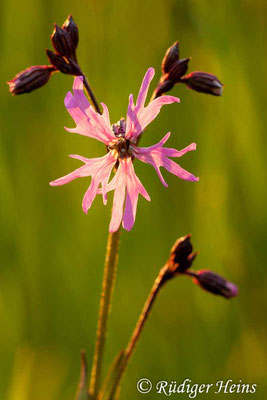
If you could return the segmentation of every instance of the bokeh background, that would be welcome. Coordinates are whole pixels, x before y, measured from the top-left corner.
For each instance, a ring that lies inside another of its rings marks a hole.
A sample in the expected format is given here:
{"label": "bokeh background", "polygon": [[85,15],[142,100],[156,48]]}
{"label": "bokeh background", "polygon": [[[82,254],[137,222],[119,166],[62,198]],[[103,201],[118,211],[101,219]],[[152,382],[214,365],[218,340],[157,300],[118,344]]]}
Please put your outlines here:
{"label": "bokeh background", "polygon": [[[171,246],[176,238],[190,232],[195,248],[200,250],[194,266],[199,269],[209,267],[240,286],[240,296],[230,302],[202,291],[189,280],[180,278],[168,283],[159,297],[122,386],[122,399],[165,398],[156,394],[140,395],[135,388],[137,380],[146,376],[154,383],[161,379],[181,381],[186,378],[198,383],[215,383],[220,380],[257,384],[258,388],[255,395],[217,395],[217,398],[246,399],[266,399],[267,354],[266,341],[266,261],[267,221],[266,154],[266,22],[267,4],[262,0],[228,0],[217,2],[202,0],[94,1],[2,0],[0,17],[1,53],[0,109],[1,121],[0,148],[1,225],[0,236],[0,398],[4,400],[70,400],[74,397],[79,375],[79,350],[85,347],[90,365],[92,358],[106,241],[112,197],[105,208],[100,197],[94,203],[87,216],[81,210],[81,200],[90,180],[82,179],[60,188],[51,188],[47,183],[79,166],[79,161],[68,158],[68,154],[80,154],[91,158],[106,153],[101,143],[64,131],[63,126],[74,126],[62,103],[65,95],[72,85],[72,77],[56,74],[45,87],[28,95],[12,97],[5,82],[27,66],[47,63],[44,48],[51,47],[49,36],[55,21],[60,25],[71,12],[80,29],[78,56],[98,99],[109,105],[112,122],[125,115],[129,93],[136,95],[146,69],[152,65],[158,71],[152,87],[160,76],[160,63],[167,47],[180,39],[181,57],[191,56],[190,71],[199,70],[216,74],[225,85],[224,95],[220,98],[204,95],[176,86],[171,93],[181,98],[181,104],[165,107],[147,131],[142,145],[156,144],[169,129],[173,133],[168,143],[171,147],[182,148],[193,142],[197,142],[198,150],[180,159],[182,166],[200,177],[200,183],[184,182],[164,171],[169,188],[163,188],[152,167],[136,162],[136,170],[152,199],[151,203],[139,200],[136,225],[130,233],[123,232],[118,274],[109,331],[105,369],[121,348],[125,346],[156,274],[165,261]],[[199,398],[214,399],[214,392]]]}

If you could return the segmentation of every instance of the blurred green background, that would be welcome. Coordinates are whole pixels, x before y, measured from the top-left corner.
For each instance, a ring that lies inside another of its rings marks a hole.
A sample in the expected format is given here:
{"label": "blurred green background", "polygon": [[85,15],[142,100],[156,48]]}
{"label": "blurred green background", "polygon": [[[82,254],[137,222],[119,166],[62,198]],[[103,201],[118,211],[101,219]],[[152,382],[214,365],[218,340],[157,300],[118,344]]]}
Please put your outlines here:
{"label": "blurred green background", "polygon": [[[73,400],[78,380],[80,348],[86,348],[89,364],[92,359],[106,241],[112,197],[105,208],[99,195],[86,217],[81,208],[82,197],[89,183],[89,179],[81,179],[59,188],[51,188],[48,183],[81,165],[78,161],[68,158],[68,154],[79,154],[89,157],[105,155],[102,143],[64,131],[63,126],[75,126],[63,105],[64,94],[72,87],[72,77],[55,74],[46,86],[28,95],[12,97],[5,82],[27,66],[47,63],[44,49],[51,46],[49,37],[55,21],[61,25],[70,12],[80,28],[78,56],[98,99],[107,103],[113,122],[125,115],[129,93],[137,94],[143,76],[148,67],[154,66],[157,71],[154,88],[160,75],[160,64],[165,51],[174,41],[180,40],[181,57],[192,56],[190,71],[199,70],[216,74],[225,85],[224,96],[220,98],[199,94],[177,85],[171,93],[181,98],[181,104],[165,107],[147,131],[142,144],[149,145],[156,143],[170,130],[172,135],[168,143],[170,147],[183,148],[193,141],[198,144],[197,152],[186,154],[180,161],[182,166],[200,177],[200,183],[185,182],[164,171],[169,189],[163,187],[151,166],[136,162],[136,170],[153,201],[139,200],[136,224],[130,233],[123,231],[120,259],[109,333],[105,367],[127,342],[152,283],[176,238],[191,232],[194,248],[200,250],[194,268],[211,268],[239,285],[240,296],[230,302],[205,293],[186,279],[175,279],[165,287],[156,303],[151,317],[123,382],[122,399],[165,398],[153,392],[147,395],[140,395],[135,388],[137,380],[145,376],[155,383],[161,379],[181,381],[187,377],[194,382],[207,383],[230,379],[259,385],[255,395],[219,395],[215,398],[248,399],[263,399],[267,397],[266,296],[267,187],[265,154],[267,117],[266,110],[266,24],[267,4],[262,0],[227,0],[219,2],[200,0],[96,1],[2,0],[0,17],[1,53],[0,111],[1,119],[0,152],[1,205],[0,330],[0,400]],[[198,398],[214,399],[214,392]]]}

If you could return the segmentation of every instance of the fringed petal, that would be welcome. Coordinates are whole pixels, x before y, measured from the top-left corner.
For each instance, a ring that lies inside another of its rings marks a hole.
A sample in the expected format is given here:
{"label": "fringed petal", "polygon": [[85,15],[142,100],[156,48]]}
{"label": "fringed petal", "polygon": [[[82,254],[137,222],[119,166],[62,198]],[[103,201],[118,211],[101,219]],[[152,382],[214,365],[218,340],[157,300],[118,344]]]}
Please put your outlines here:
{"label": "fringed petal", "polygon": [[112,185],[110,185],[109,190],[114,187],[115,192],[114,195],[112,211],[112,216],[109,227],[109,232],[114,232],[118,230],[122,220],[124,200],[125,198],[125,189],[126,185],[125,178],[125,172],[124,163],[122,162],[119,166],[115,176],[113,179]]}
{"label": "fringed petal", "polygon": [[179,98],[171,96],[162,96],[154,100],[145,108],[145,103],[150,83],[154,76],[154,68],[149,68],[144,77],[137,99],[136,106],[134,104],[132,95],[130,95],[128,108],[127,115],[126,131],[125,138],[133,140],[131,141],[136,141],[137,138],[150,122],[152,122],[160,112],[162,106],[166,104],[170,104],[174,102],[180,102]]}
{"label": "fringed petal", "polygon": [[126,198],[125,209],[123,219],[123,225],[124,229],[130,231],[134,225],[136,214],[138,199],[140,193],[146,200],[151,201],[150,197],[143,186],[139,179],[136,175],[134,169],[133,164],[131,158],[126,161],[127,172],[126,173],[126,180],[127,194]]}
{"label": "fringed petal", "polygon": [[160,142],[150,147],[145,148],[137,147],[133,147],[134,156],[144,163],[148,163],[152,165],[155,169],[160,179],[164,186],[168,186],[164,179],[160,171],[160,167],[163,167],[169,171],[182,179],[190,181],[198,181],[199,179],[192,174],[186,171],[173,161],[167,157],[180,157],[188,152],[196,149],[196,145],[197,144],[193,143],[188,146],[180,151],[170,148],[164,148],[163,145],[168,139],[171,133],[168,133]]}
{"label": "fringed petal", "polygon": [[[69,174],[58,179],[50,183],[51,186],[63,185],[77,178],[91,176],[92,180],[90,185],[84,196],[82,204],[83,210],[86,214],[91,205],[97,193],[101,193],[103,196],[103,201],[105,205],[106,203],[107,185],[109,180],[112,169],[116,162],[115,156],[110,152],[104,156],[100,158],[88,159],[84,157],[76,155],[71,155],[72,159],[73,158],[79,159],[86,164],[77,169]],[[100,189],[100,185],[103,187]]]}
{"label": "fringed petal", "polygon": [[91,105],[84,94],[83,89],[83,77],[79,76],[74,79],[73,90],[73,95],[70,91],[67,94],[64,101],[66,108],[76,124],[76,128],[64,128],[68,131],[96,139],[106,144],[110,143],[110,141],[114,140],[115,136],[112,131],[110,124],[109,116],[107,107],[102,103],[103,110],[103,114],[97,113]]}

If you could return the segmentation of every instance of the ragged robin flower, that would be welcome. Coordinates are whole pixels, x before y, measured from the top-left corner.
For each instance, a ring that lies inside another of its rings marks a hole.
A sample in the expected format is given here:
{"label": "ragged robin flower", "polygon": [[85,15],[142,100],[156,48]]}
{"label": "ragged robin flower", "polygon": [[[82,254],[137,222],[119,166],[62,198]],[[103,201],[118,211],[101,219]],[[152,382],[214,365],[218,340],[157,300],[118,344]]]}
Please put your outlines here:
{"label": "ragged robin flower", "polygon": [[[113,208],[109,231],[114,232],[119,229],[121,222],[126,230],[131,230],[134,224],[139,193],[150,202],[150,197],[135,173],[132,159],[136,158],[145,163],[152,164],[164,186],[168,186],[161,173],[160,167],[163,167],[173,174],[185,180],[192,181],[198,181],[197,177],[186,171],[168,157],[176,158],[180,157],[189,151],[196,150],[196,144],[194,143],[179,151],[175,149],[163,147],[170,135],[168,132],[160,142],[150,147],[138,147],[137,142],[140,135],[148,125],[155,119],[163,105],[179,102],[178,98],[171,96],[162,96],[154,100],[145,107],[145,103],[150,83],[154,75],[154,69],[150,67],[144,77],[135,105],[132,93],[129,98],[129,103],[126,120],[122,119],[116,124],[111,125],[108,110],[105,104],[101,103],[103,110],[103,114],[98,114],[89,103],[83,91],[83,80],[81,76],[74,78],[73,93],[68,92],[65,98],[65,106],[76,124],[76,128],[66,128],[67,131],[76,133],[99,140],[107,146],[109,152],[103,157],[91,159],[76,155],[69,155],[81,161],[85,164],[69,174],[50,183],[53,186],[62,185],[80,177],[92,176],[91,183],[83,198],[82,207],[86,214],[97,194],[102,194],[104,204],[107,204],[107,192],[114,190]],[[111,172],[116,165],[116,171],[114,177],[110,180]]]}

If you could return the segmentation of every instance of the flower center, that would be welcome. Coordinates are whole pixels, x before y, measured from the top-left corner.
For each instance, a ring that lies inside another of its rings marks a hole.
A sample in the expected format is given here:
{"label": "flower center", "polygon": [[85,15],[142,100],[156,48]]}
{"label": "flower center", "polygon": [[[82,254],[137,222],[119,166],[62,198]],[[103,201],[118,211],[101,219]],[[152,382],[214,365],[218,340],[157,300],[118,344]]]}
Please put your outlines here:
{"label": "flower center", "polygon": [[129,157],[132,156],[131,146],[130,145],[130,141],[126,139],[123,137],[119,137],[117,141],[112,145],[108,146],[109,150],[114,150],[118,153],[118,157],[121,158]]}
{"label": "flower center", "polygon": [[123,137],[125,136],[126,128],[126,122],[124,118],[121,118],[118,122],[112,125],[112,127],[114,134],[118,137]]}
{"label": "flower center", "polygon": [[126,122],[124,118],[121,118],[117,123],[112,125],[112,128],[115,135],[118,139],[114,144],[108,146],[109,150],[114,150],[118,153],[118,158],[132,157],[132,153],[131,149],[130,142],[129,140],[125,138],[126,126]]}

